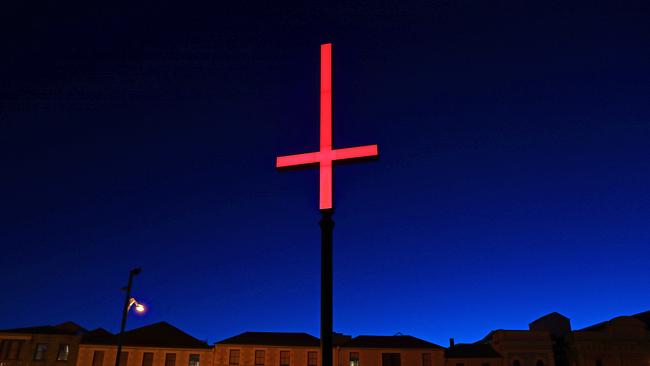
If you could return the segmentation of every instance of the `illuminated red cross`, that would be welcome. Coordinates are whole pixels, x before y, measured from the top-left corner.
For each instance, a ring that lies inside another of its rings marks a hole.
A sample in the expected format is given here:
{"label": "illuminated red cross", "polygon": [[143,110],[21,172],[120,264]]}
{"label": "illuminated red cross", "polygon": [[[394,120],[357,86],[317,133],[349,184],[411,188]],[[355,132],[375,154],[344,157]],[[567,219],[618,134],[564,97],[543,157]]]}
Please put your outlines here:
{"label": "illuminated red cross", "polygon": [[320,177],[320,198],[319,209],[324,210],[332,208],[332,187],[333,163],[338,162],[378,157],[378,145],[369,145],[339,149],[332,149],[332,43],[321,44],[320,87],[320,150],[315,152],[277,157],[276,168],[281,169],[295,168],[315,165],[319,165]]}

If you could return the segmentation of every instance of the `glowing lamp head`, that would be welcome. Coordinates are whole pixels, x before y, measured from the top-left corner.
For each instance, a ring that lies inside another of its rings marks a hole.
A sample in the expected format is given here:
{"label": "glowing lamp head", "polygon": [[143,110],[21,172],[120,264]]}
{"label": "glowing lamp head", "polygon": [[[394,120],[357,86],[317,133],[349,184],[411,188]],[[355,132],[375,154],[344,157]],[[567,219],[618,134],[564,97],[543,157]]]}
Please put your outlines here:
{"label": "glowing lamp head", "polygon": [[141,303],[140,303],[134,298],[130,298],[129,301],[128,305],[127,312],[133,307],[134,307],[136,312],[139,313],[144,313],[146,310],[145,306]]}

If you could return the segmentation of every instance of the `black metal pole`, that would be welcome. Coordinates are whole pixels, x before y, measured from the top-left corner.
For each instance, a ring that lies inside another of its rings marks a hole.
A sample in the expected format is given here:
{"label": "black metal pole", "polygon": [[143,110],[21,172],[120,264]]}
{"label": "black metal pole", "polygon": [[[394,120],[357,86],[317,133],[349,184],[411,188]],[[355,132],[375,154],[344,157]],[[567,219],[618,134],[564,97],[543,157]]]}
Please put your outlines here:
{"label": "black metal pole", "polygon": [[320,334],[321,356],[321,366],[333,366],[333,353],[332,349],[333,333],[333,236],[334,221],[332,219],[333,213],[333,209],[321,210],[322,217],[320,222],[321,232],[321,330]]}
{"label": "black metal pole", "polygon": [[141,272],[141,268],[135,268],[130,271],[129,275],[128,284],[126,288],[126,293],[125,300],[122,312],[121,328],[117,339],[117,351],[115,363],[115,366],[120,366],[120,358],[122,346],[122,339],[126,324],[128,309],[129,311],[129,304],[131,297],[131,290],[133,279],[133,277]]}

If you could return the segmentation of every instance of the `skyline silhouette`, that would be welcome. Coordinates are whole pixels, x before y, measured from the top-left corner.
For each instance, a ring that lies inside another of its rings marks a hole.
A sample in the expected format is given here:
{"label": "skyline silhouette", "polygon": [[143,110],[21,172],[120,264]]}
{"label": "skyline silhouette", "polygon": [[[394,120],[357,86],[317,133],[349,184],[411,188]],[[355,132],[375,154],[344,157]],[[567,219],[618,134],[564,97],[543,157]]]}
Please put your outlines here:
{"label": "skyline silhouette", "polygon": [[[231,335],[218,339],[201,339],[185,332],[181,329],[174,326],[174,322],[163,320],[142,325],[131,329],[124,333],[124,344],[132,346],[154,347],[156,342],[160,347],[167,342],[166,347],[171,347],[175,344],[189,347],[208,348],[215,344],[267,344],[259,342],[267,342],[297,346],[302,344],[306,346],[319,347],[319,338],[307,332],[298,331],[292,332],[273,332],[251,329],[235,335]],[[636,314],[613,314],[606,318],[582,328],[574,327],[571,323],[571,318],[557,312],[548,312],[516,328],[499,328],[484,330],[484,336],[469,342],[456,342],[456,338],[452,337],[447,338],[449,343],[437,344],[425,339],[420,339],[436,346],[449,349],[455,346],[471,344],[485,344],[490,335],[497,331],[519,331],[546,332],[550,340],[570,332],[598,332],[605,331],[608,326],[621,319],[632,318],[639,322],[645,329],[650,329],[650,309]],[[0,333],[69,334],[81,335],[86,339],[85,343],[94,344],[107,344],[116,345],[118,333],[109,332],[105,327],[87,328],[73,320],[69,320],[56,324],[46,324],[32,325],[15,328],[0,328]],[[368,334],[354,333],[346,334],[334,331],[334,345],[339,346],[348,343],[355,338],[362,339],[366,337],[385,337],[387,341],[391,337],[407,337],[414,338],[412,335],[400,332],[392,334]],[[633,337],[626,336],[621,339],[628,341],[634,341]],[[399,349],[399,341],[393,346]],[[544,321],[551,318],[551,322]],[[645,340],[642,336],[639,340]]]}

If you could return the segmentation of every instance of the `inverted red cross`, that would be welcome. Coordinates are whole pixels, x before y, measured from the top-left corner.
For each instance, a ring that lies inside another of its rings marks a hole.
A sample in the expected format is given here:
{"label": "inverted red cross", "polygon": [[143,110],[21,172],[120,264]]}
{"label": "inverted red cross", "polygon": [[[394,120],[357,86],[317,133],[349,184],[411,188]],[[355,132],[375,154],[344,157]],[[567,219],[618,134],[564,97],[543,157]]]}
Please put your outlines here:
{"label": "inverted red cross", "polygon": [[281,169],[294,168],[315,165],[319,165],[320,180],[319,209],[324,210],[332,208],[332,183],[333,163],[374,157],[378,156],[378,145],[369,145],[339,149],[332,149],[332,43],[321,44],[320,77],[320,151],[314,152],[277,157],[276,168]]}

